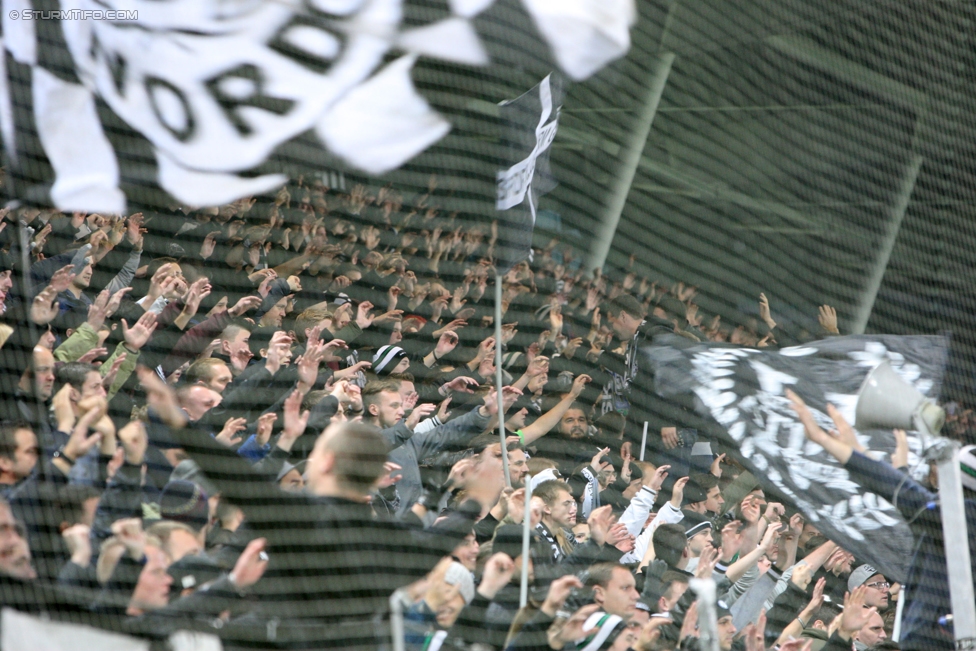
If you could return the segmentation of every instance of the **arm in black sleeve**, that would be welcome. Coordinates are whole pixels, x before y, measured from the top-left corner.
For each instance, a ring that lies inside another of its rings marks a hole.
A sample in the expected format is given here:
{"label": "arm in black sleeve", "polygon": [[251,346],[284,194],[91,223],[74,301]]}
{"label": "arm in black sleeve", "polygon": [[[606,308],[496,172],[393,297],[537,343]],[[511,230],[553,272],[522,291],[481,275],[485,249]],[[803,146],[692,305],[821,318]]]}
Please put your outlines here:
{"label": "arm in black sleeve", "polygon": [[773,608],[767,614],[767,623],[765,631],[767,646],[772,646],[782,633],[785,628],[792,622],[803,609],[809,601],[809,596],[794,583],[790,580],[786,590],[774,600]]}
{"label": "arm in black sleeve", "polygon": [[926,489],[902,472],[885,463],[873,460],[855,450],[845,465],[851,475],[851,479],[867,490],[874,493],[895,504],[906,519],[913,519],[920,511],[924,511],[929,505],[938,500],[938,496]]}
{"label": "arm in black sleeve", "polygon": [[548,641],[548,630],[554,619],[541,610],[536,612],[510,640],[504,651],[551,651]]}
{"label": "arm in black sleeve", "polygon": [[105,491],[99,500],[91,530],[91,540],[94,551],[98,549],[102,542],[112,535],[111,526],[117,519],[132,517],[141,517],[142,494],[141,481],[141,466],[126,462],[119,469],[108,485]]}

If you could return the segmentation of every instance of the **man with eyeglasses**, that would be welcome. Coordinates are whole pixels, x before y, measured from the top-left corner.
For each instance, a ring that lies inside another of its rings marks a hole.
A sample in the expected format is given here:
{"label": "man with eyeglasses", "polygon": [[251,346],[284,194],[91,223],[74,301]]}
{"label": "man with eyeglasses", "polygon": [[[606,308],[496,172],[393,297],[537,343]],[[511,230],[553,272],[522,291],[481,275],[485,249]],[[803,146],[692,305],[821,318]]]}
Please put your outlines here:
{"label": "man with eyeglasses", "polygon": [[855,569],[848,580],[848,588],[850,592],[864,584],[868,589],[865,596],[865,607],[877,607],[879,611],[884,611],[889,606],[889,594],[890,584],[882,574],[878,573],[874,567],[864,564]]}

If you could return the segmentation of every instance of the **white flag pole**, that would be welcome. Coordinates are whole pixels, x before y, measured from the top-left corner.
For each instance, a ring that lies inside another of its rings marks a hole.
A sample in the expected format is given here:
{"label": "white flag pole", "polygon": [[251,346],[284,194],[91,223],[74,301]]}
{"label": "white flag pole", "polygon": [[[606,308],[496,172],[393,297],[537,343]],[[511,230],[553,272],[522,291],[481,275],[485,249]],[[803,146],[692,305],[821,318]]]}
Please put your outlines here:
{"label": "white flag pole", "polygon": [[526,474],[525,485],[525,497],[523,517],[522,562],[520,582],[520,608],[524,608],[527,604],[528,592],[528,580],[529,546],[531,527],[531,512],[530,505],[532,493],[532,488],[531,477]]}
{"label": "white flag pole", "polygon": [[504,423],[505,419],[503,399],[502,342],[502,276],[496,274],[495,283],[495,313],[494,317],[495,325],[496,366],[496,381],[499,435],[501,444],[503,468],[506,486],[512,487],[507,453],[506,434]]}
{"label": "white flag pole", "polygon": [[646,445],[648,429],[648,421],[644,422],[643,430],[642,441],[639,459],[642,463],[644,461]]}

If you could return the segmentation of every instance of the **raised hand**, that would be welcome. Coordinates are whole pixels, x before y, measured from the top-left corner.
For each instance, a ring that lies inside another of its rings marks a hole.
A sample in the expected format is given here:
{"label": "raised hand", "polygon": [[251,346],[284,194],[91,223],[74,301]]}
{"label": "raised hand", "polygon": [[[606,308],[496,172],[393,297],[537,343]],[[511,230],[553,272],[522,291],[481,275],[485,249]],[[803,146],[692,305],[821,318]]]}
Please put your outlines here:
{"label": "raised hand", "polygon": [[175,428],[182,428],[187,422],[186,414],[178,405],[174,391],[162,381],[155,372],[144,366],[137,366],[136,372],[141,385],[147,396],[147,403],[168,426]]}
{"label": "raised hand", "polygon": [[279,440],[278,446],[290,451],[291,444],[301,436],[305,431],[310,414],[310,411],[301,411],[303,396],[301,392],[296,390],[285,400],[283,412],[284,418],[284,426],[280,437],[289,443],[286,449],[282,444],[282,440]]}
{"label": "raised hand", "polygon": [[583,586],[581,581],[575,575],[569,574],[556,579],[551,583],[546,597],[540,609],[546,614],[554,618],[556,614],[561,609],[574,589],[581,589]]}
{"label": "raised hand", "polygon": [[425,403],[415,407],[405,421],[405,426],[412,431],[421,421],[428,417],[436,411],[438,407],[438,405],[430,403]]}
{"label": "raised hand", "polygon": [[472,394],[479,385],[477,381],[472,378],[465,376],[458,376],[452,380],[443,384],[438,391],[442,395],[446,395],[455,392]]}
{"label": "raised hand", "polygon": [[[502,399],[504,412],[507,412],[512,405],[522,393],[522,391],[510,386],[506,386],[502,388],[503,394]],[[497,396],[497,391],[492,391],[484,397],[484,406],[490,416],[497,415],[498,411]]]}
{"label": "raised hand", "polygon": [[141,519],[137,518],[122,518],[112,523],[111,528],[111,533],[122,542],[131,558],[137,561],[141,561],[144,556],[144,551],[146,543],[146,537],[142,525]]}
{"label": "raised hand", "polygon": [[836,309],[828,305],[824,304],[818,308],[818,321],[820,325],[826,332],[834,334],[841,334],[839,333]]}
{"label": "raised hand", "polygon": [[721,559],[726,560],[732,560],[740,551],[744,541],[744,537],[741,530],[742,522],[737,519],[725,525],[721,531]]}
{"label": "raised hand", "polygon": [[760,518],[761,508],[757,498],[753,496],[748,496],[741,501],[741,510],[743,519],[750,525],[755,525]]}
{"label": "raised hand", "polygon": [[635,546],[635,537],[630,535],[625,524],[619,522],[610,527],[605,543],[616,548],[625,553],[632,551]]}
{"label": "raised hand", "polygon": [[783,525],[777,522],[775,522],[768,525],[759,544],[759,546],[764,552],[769,550],[775,540],[776,540]]}
{"label": "raised hand", "polygon": [[764,637],[765,633],[766,620],[765,609],[760,614],[756,623],[751,623],[743,629],[743,636],[745,643],[746,651],[765,651],[765,641]]}
{"label": "raised hand", "polygon": [[587,519],[587,523],[590,527],[591,539],[597,546],[602,546],[606,541],[613,522],[612,506],[608,505],[604,505],[593,510]]}
{"label": "raised hand", "polygon": [[797,639],[793,639],[782,643],[779,647],[779,651],[808,651],[812,648],[813,639],[809,638],[799,638]]}
{"label": "raised hand", "polygon": [[859,441],[854,430],[843,417],[838,409],[831,404],[827,404],[827,412],[833,421],[836,428],[829,433],[834,437],[852,448],[862,453],[867,452],[866,448]]}
{"label": "raised hand", "polygon": [[107,402],[103,399],[95,399],[90,404],[90,408],[79,418],[72,431],[68,441],[63,447],[63,456],[71,463],[85,455],[101,441],[104,433],[94,430],[89,436],[89,431],[96,422],[100,420],[107,413]]}
{"label": "raised hand", "polygon": [[647,483],[645,485],[652,490],[656,491],[660,491],[671,467],[670,465],[660,465],[652,475],[644,475],[645,479]]}
{"label": "raised hand", "polygon": [[196,314],[203,299],[210,294],[212,289],[208,278],[202,277],[190,285],[185,298],[183,314],[191,317]]}
{"label": "raised hand", "polygon": [[371,368],[371,362],[367,361],[360,361],[344,369],[335,372],[332,376],[336,379],[344,379],[356,376],[359,372],[367,370]]}
{"label": "raised hand", "polygon": [[360,328],[364,330],[370,327],[374,321],[374,317],[370,315],[370,311],[374,307],[372,303],[368,301],[364,301],[358,305],[355,322]]}
{"label": "raised hand", "polygon": [[808,587],[812,579],[812,572],[810,566],[803,562],[799,562],[794,566],[790,581],[803,591]]}
{"label": "raised hand", "polygon": [[254,585],[263,575],[267,567],[268,561],[267,555],[263,553],[266,546],[266,539],[258,538],[249,542],[228,577],[231,583],[239,590],[244,590]]}
{"label": "raised hand", "polygon": [[719,551],[710,545],[706,545],[702,551],[699,558],[699,563],[694,574],[698,578],[704,579],[712,577],[716,565],[719,559]]}
{"label": "raised hand", "polygon": [[126,463],[138,466],[142,464],[148,445],[148,436],[142,421],[131,421],[118,431],[118,438],[122,445],[124,450]]}
{"label": "raised hand", "polygon": [[118,310],[125,295],[131,291],[132,287],[126,287],[112,294],[106,306],[106,316],[110,317]]}
{"label": "raised hand", "polygon": [[144,234],[147,230],[142,228],[143,218],[142,212],[133,214],[129,217],[126,223],[126,237],[135,250],[142,251],[144,240]]}
{"label": "raised hand", "polygon": [[394,474],[403,468],[399,465],[388,461],[384,463],[384,472],[374,486],[375,489],[382,490],[395,484],[403,478],[403,474]]}
{"label": "raised hand", "polygon": [[156,314],[152,312],[145,312],[139,319],[130,329],[125,319],[121,320],[122,326],[123,336],[126,346],[133,351],[137,351],[146,345],[152,336],[157,326],[156,318]]}
{"label": "raised hand", "polygon": [[260,306],[262,302],[262,297],[250,295],[242,298],[233,306],[227,310],[229,315],[233,317],[238,317]]}
{"label": "raised hand", "polygon": [[690,479],[689,475],[678,479],[675,483],[672,489],[672,496],[670,502],[673,507],[680,509],[683,499],[683,490]]}
{"label": "raised hand", "polygon": [[767,326],[771,329],[775,328],[777,324],[772,318],[768,300],[765,294],[761,292],[759,299],[759,309],[760,317]]}
{"label": "raised hand", "polygon": [[560,625],[557,623],[554,627],[550,629],[551,640],[550,645],[554,648],[561,648],[570,643],[583,638],[594,629],[585,627],[587,621],[592,615],[600,610],[600,605],[596,604],[591,604],[581,608],[577,611]]}
{"label": "raised hand", "polygon": [[726,458],[726,454],[722,453],[716,457],[713,461],[710,466],[710,470],[711,474],[719,478],[723,477],[722,476],[722,469],[721,465],[723,460]]}
{"label": "raised hand", "polygon": [[276,413],[271,412],[271,413],[264,414],[258,418],[256,429],[256,439],[258,444],[263,446],[269,442],[273,430],[273,426],[278,417]]}
{"label": "raised hand", "polygon": [[91,530],[88,525],[79,523],[67,528],[60,533],[69,551],[71,562],[81,567],[86,567],[89,565],[92,551],[90,539]]}
{"label": "raised hand", "polygon": [[[548,376],[549,368],[549,358],[541,355],[536,355],[527,366],[525,373],[530,378],[539,378]],[[589,377],[587,376],[581,375],[580,377]]]}
{"label": "raised hand", "polygon": [[576,337],[568,341],[562,351],[562,356],[568,359],[572,359],[584,340],[582,337]]}
{"label": "raised hand", "polygon": [[868,586],[862,585],[850,593],[845,593],[843,613],[840,622],[838,634],[845,639],[850,639],[852,634],[862,629],[877,611],[877,607],[865,608],[865,600]]}
{"label": "raised hand", "polygon": [[207,234],[200,248],[200,257],[205,260],[209,259],[214,252],[216,244],[216,236],[220,234],[219,230]]}
{"label": "raised hand", "polygon": [[609,452],[610,448],[603,448],[598,450],[596,454],[590,460],[590,466],[597,474],[611,466],[610,460],[604,461],[600,460]]}
{"label": "raised hand", "polygon": [[698,602],[694,601],[688,608],[685,614],[682,626],[679,633],[679,646],[681,640],[690,637],[698,637],[698,617],[699,613]]}
{"label": "raised hand", "polygon": [[113,384],[121,367],[128,358],[128,354],[124,352],[117,354],[107,372],[103,374],[102,384],[106,391],[108,392]]}
{"label": "raised hand", "polygon": [[440,403],[436,415],[437,418],[443,423],[447,422],[447,421],[450,416],[450,412],[449,408],[452,398],[448,397]]}
{"label": "raised hand", "polygon": [[76,360],[79,362],[86,363],[91,363],[95,360],[108,352],[106,348],[102,347],[97,347],[89,350]]}
{"label": "raised hand", "polygon": [[592,379],[589,375],[582,374],[575,377],[570,393],[573,400],[577,399],[583,391],[585,387]]}
{"label": "raised hand", "polygon": [[896,447],[891,456],[892,466],[896,468],[903,468],[907,467],[909,450],[907,435],[905,431],[900,429],[895,429],[893,432],[896,442]]}
{"label": "raised hand", "polygon": [[308,344],[305,354],[298,360],[297,367],[299,382],[309,388],[314,386],[318,378],[319,368],[325,353],[325,344],[320,341]]}
{"label": "raised hand", "polygon": [[550,330],[557,335],[562,333],[564,323],[564,319],[561,310],[561,305],[558,300],[558,298],[554,298],[551,302],[551,307],[549,313]]}
{"label": "raised hand", "polygon": [[247,418],[235,418],[231,417],[226,421],[221,431],[215,436],[215,440],[228,447],[232,447],[241,443],[243,439],[238,433],[246,428]]}
{"label": "raised hand", "polygon": [[775,502],[768,503],[764,514],[768,522],[773,523],[779,523],[785,513],[785,508],[783,504]]}
{"label": "raised hand", "polygon": [[71,271],[73,267],[69,265],[57,271],[52,278],[50,283],[35,297],[31,305],[29,317],[32,322],[39,325],[45,325],[58,316],[60,309],[59,303],[56,299],[59,293],[66,290],[75,276]]}
{"label": "raised hand", "polygon": [[504,587],[509,583],[514,573],[515,567],[513,559],[504,553],[496,553],[487,560],[477,592],[486,598],[490,600]]}

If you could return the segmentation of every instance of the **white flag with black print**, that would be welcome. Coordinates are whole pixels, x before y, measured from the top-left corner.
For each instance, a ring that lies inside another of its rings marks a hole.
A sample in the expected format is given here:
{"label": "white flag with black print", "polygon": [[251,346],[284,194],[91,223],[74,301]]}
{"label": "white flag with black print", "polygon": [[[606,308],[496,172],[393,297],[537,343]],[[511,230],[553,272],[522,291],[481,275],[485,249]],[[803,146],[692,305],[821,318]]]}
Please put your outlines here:
{"label": "white flag with black print", "polygon": [[[273,190],[287,179],[269,162],[286,143],[310,144],[354,169],[377,175],[395,169],[445,136],[452,126],[414,87],[411,73],[419,56],[467,66],[487,66],[491,60],[474,23],[496,0],[86,0],[5,0],[0,71],[0,134],[18,197],[37,203],[49,203],[62,210],[122,212],[127,202],[126,187],[161,189],[180,202],[194,206],[214,205]],[[523,0],[523,17],[547,43],[553,60],[573,79],[586,78],[629,50],[629,30],[636,18],[635,0]],[[435,19],[422,25],[404,20],[416,4]]]}
{"label": "white flag with black print", "polygon": [[549,162],[551,146],[555,138],[563,96],[563,84],[559,75],[554,73],[544,78],[539,84],[516,99],[501,103],[499,113],[502,130],[502,143],[507,149],[507,166],[498,172],[496,208],[500,211],[498,217],[497,268],[502,275],[530,255],[533,230],[535,226],[539,197],[553,190],[556,185]]}
{"label": "white flag with black print", "polygon": [[[788,388],[804,398],[815,419],[826,431],[835,427],[825,408],[830,403],[852,424],[859,391],[869,372],[886,360],[899,376],[933,401],[938,398],[948,357],[948,339],[936,336],[853,335],[812,342],[805,345],[774,350],[703,344],[686,346],[687,340],[676,337],[658,338],[642,351],[640,388],[679,402],[691,398],[695,411],[714,420],[733,454],[766,488],[789,500],[825,535],[898,582],[904,580],[913,549],[913,535],[895,506],[879,496],[865,491],[850,479],[847,471],[819,446],[807,441],[803,427],[785,394]],[[889,431],[857,431],[858,440],[874,455],[887,458],[894,449],[893,432]],[[922,449],[921,438],[909,431],[909,469],[917,466]]]}

